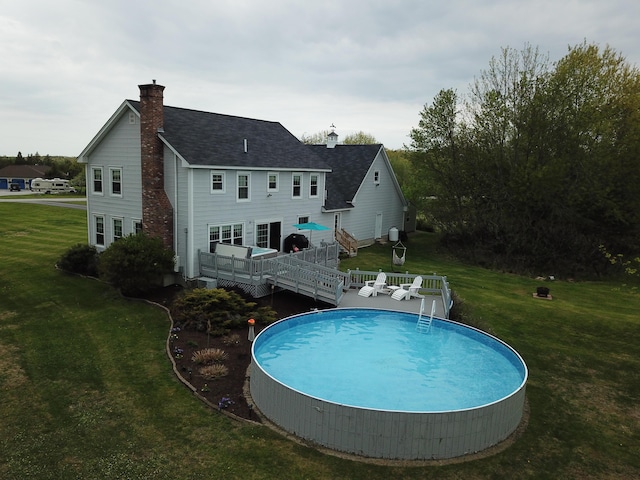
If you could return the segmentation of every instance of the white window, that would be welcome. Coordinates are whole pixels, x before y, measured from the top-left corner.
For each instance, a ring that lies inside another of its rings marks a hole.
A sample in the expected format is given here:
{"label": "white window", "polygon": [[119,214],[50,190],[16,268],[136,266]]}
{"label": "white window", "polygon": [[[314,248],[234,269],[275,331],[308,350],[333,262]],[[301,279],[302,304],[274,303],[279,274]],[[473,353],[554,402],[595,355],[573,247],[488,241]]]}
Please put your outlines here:
{"label": "white window", "polygon": [[270,192],[277,192],[279,188],[279,174],[274,172],[269,172],[267,178],[267,191]]}
{"label": "white window", "polygon": [[250,173],[245,173],[239,172],[237,176],[237,201],[250,201]]}
{"label": "white window", "polygon": [[209,226],[209,233],[210,253],[214,252],[214,243],[223,243],[237,245],[243,245],[243,224],[239,223],[238,224],[224,225],[215,225]]}
{"label": "white window", "polygon": [[92,193],[97,194],[103,194],[103,172],[102,167],[91,167],[92,176]]}
{"label": "white window", "polygon": [[312,198],[318,197],[318,178],[319,178],[318,174],[311,174],[310,179],[310,185],[309,196]]}
{"label": "white window", "polygon": [[134,219],[133,221],[132,219],[132,231],[134,234],[138,234],[142,232],[142,221],[138,219]]}
{"label": "white window", "polygon": [[218,171],[211,171],[211,194],[218,193],[222,194],[226,192],[225,180],[225,173]]}
{"label": "white window", "polygon": [[116,196],[122,196],[122,168],[110,168],[110,173],[111,195]]}
{"label": "white window", "polygon": [[95,244],[99,246],[104,246],[105,244],[104,216],[94,216],[95,232]]}
{"label": "white window", "polygon": [[374,184],[378,185],[380,182],[380,171],[376,170],[375,172],[374,170]]}
{"label": "white window", "polygon": [[116,241],[123,237],[123,219],[121,218],[113,218],[112,220],[113,234],[113,241]]}
{"label": "white window", "polygon": [[269,246],[269,223],[260,224],[256,225],[256,246],[266,248]]}
{"label": "white window", "polygon": [[302,194],[302,174],[296,173],[295,172],[292,176],[292,198],[301,198]]}

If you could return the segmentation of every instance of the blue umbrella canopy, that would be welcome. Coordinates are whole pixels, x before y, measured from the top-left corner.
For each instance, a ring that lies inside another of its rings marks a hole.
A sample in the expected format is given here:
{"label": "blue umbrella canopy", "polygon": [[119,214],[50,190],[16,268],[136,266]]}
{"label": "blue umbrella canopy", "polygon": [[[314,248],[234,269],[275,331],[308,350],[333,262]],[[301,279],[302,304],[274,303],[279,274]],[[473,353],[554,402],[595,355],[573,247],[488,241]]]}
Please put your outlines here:
{"label": "blue umbrella canopy", "polygon": [[308,223],[293,224],[292,226],[297,228],[301,230],[314,230],[319,231],[326,230],[330,230],[330,228],[316,223],[314,222],[306,222]]}
{"label": "blue umbrella canopy", "polygon": [[309,222],[305,223],[293,224],[292,226],[299,229],[300,230],[310,230],[309,239],[309,243],[311,240],[311,234],[314,230],[317,231],[330,230],[330,228],[316,223],[314,222]]}

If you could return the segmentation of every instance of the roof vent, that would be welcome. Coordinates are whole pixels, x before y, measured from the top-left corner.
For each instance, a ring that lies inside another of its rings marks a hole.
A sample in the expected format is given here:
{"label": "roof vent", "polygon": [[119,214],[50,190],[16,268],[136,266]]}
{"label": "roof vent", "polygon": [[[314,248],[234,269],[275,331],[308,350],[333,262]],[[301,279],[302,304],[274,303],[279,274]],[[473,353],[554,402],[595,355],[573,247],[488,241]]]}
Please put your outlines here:
{"label": "roof vent", "polygon": [[244,139],[244,153],[248,153],[248,143],[247,139]]}

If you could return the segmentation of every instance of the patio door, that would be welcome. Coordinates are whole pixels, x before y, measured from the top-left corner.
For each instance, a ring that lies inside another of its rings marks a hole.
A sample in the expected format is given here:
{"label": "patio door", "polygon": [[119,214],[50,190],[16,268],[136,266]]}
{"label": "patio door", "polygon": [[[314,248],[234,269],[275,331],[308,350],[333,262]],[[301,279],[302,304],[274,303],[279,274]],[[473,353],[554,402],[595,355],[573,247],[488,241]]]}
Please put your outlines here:
{"label": "patio door", "polygon": [[281,250],[281,222],[270,222],[269,225],[269,248],[279,251]]}
{"label": "patio door", "polygon": [[271,222],[257,223],[256,228],[256,236],[255,245],[264,248],[270,248],[279,251],[281,250],[281,236],[282,226],[281,222],[277,221],[275,222]]}

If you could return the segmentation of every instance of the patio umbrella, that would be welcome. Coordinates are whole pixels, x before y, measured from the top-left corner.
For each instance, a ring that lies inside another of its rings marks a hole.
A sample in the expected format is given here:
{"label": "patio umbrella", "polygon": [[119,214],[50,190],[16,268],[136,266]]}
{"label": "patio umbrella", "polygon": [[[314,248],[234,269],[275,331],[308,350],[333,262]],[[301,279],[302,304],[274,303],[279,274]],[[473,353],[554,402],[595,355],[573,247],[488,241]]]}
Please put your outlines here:
{"label": "patio umbrella", "polygon": [[309,237],[309,241],[311,244],[311,235],[314,230],[317,231],[323,231],[330,230],[330,228],[316,223],[314,222],[306,222],[308,223],[293,224],[292,226],[299,229],[300,230],[309,230],[310,232]]}

